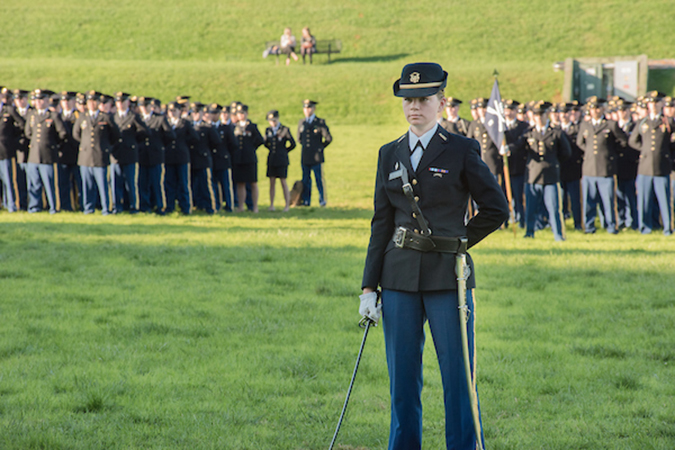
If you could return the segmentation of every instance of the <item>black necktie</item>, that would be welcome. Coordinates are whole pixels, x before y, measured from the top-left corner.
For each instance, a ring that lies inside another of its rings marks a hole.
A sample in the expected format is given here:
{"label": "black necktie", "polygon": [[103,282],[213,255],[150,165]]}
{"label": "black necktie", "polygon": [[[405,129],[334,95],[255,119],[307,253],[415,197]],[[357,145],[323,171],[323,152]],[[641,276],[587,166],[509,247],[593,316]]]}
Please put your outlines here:
{"label": "black necktie", "polygon": [[420,148],[422,151],[423,153],[424,149],[424,148],[420,141],[418,139],[417,143],[411,151],[411,155],[415,152],[417,148]]}

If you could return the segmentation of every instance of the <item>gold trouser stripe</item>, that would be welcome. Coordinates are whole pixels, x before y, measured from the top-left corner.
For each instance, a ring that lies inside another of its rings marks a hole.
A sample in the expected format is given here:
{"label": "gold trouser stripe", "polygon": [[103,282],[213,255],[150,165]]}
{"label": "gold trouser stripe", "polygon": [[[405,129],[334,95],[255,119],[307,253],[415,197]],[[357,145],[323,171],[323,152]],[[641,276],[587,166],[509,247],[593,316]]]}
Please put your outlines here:
{"label": "gold trouser stripe", "polygon": [[163,206],[161,209],[162,212],[166,212],[167,202],[165,187],[165,166],[162,162],[161,165],[160,187],[160,189]]}
{"label": "gold trouser stripe", "polygon": [[[110,169],[110,165],[106,166],[106,178],[108,193],[108,198],[106,202],[107,212],[110,212],[111,210],[110,200],[113,198],[112,191],[111,174]],[[103,203],[104,203],[102,198],[101,200],[102,208],[104,207]]]}
{"label": "gold trouser stripe", "polygon": [[192,181],[191,180],[191,165],[189,162],[187,165],[187,175],[188,179],[187,186],[189,197],[189,213],[193,212],[192,211],[193,201],[193,197],[191,185]]}
{"label": "gold trouser stripe", "polygon": [[55,200],[56,211],[60,211],[61,209],[60,195],[59,182],[59,165],[56,163],[53,164],[54,170],[54,187],[53,192]]}
{"label": "gold trouser stripe", "polygon": [[212,208],[215,214],[216,210],[216,206],[215,195],[213,191],[212,174],[211,169],[207,167],[206,171],[207,175],[207,185],[211,201]]}
{"label": "gold trouser stripe", "polygon": [[18,182],[17,162],[14,156],[11,160],[11,168],[12,172],[11,176],[12,180],[12,185],[14,189],[14,194],[15,192],[14,199],[15,205],[17,210],[20,210],[20,198]]}
{"label": "gold trouser stripe", "polygon": [[228,189],[230,194],[229,199],[230,197],[230,207],[233,207],[234,203],[234,188],[232,178],[232,169],[230,168],[231,169],[227,169],[227,174],[226,174],[228,182]]}
{"label": "gold trouser stripe", "polygon": [[139,167],[139,163],[135,163],[135,171],[133,183],[134,183],[135,197],[135,210],[138,211],[140,210],[140,202],[139,181],[139,174],[140,170]]}

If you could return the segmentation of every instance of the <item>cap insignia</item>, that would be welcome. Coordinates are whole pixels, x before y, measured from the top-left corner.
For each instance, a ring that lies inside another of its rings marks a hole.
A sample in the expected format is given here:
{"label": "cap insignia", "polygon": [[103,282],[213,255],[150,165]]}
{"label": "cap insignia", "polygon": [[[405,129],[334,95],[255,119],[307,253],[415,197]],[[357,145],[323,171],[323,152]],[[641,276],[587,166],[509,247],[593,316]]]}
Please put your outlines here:
{"label": "cap insignia", "polygon": [[413,83],[417,83],[419,82],[421,78],[420,73],[416,72],[414,72],[410,74],[410,82]]}

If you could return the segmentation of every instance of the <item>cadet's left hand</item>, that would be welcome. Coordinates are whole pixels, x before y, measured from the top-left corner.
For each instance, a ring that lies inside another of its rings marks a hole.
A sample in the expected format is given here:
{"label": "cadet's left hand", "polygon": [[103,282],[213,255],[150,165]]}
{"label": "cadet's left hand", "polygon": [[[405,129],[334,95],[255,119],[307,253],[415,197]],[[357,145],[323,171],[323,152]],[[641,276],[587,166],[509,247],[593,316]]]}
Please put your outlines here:
{"label": "cadet's left hand", "polygon": [[370,292],[365,292],[359,296],[360,300],[359,314],[366,318],[370,319],[376,326],[381,317],[381,310],[382,306],[377,304],[378,296],[377,292],[372,291]]}
{"label": "cadet's left hand", "polygon": [[499,154],[502,156],[507,155],[505,156],[510,156],[510,150],[508,145],[503,145],[500,147]]}

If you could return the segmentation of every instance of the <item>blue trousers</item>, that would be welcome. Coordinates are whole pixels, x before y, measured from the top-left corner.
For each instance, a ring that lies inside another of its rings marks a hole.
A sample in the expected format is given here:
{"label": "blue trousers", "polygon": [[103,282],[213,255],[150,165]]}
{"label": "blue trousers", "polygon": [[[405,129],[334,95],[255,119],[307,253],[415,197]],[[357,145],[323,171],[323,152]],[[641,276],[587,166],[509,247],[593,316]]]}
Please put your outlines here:
{"label": "blue trousers", "polygon": [[0,160],[0,182],[2,183],[3,205],[9,212],[15,212],[19,209],[17,201],[19,193],[17,175],[17,165],[16,158],[11,158],[9,159]]}
{"label": "blue trousers", "polygon": [[585,231],[588,233],[596,231],[595,220],[597,213],[598,203],[603,209],[604,225],[608,232],[613,233],[617,232],[616,222],[614,209],[615,199],[615,183],[613,177],[583,177],[582,182],[582,186],[584,202],[584,213]]}
{"label": "blue trousers", "polygon": [[150,166],[140,166],[139,175],[140,210],[144,212],[151,212],[153,210],[159,214],[165,214],[166,210],[166,204],[165,181],[164,183],[165,173],[164,164],[157,164]]}
{"label": "blue trousers", "polygon": [[192,203],[192,195],[190,177],[190,165],[188,163],[176,165],[166,165],[165,187],[167,199],[167,213],[174,212],[177,200],[182,213],[187,215],[191,213]]}
{"label": "blue trousers", "polygon": [[618,180],[617,185],[616,197],[617,201],[617,223],[619,228],[630,228],[638,230],[637,209],[636,179],[626,179],[624,180]]}
{"label": "blue trousers", "polygon": [[194,203],[196,207],[204,210],[209,214],[214,214],[216,207],[215,194],[213,189],[212,172],[211,168],[207,168],[203,169],[192,170],[192,190],[194,198]]}
{"label": "blue trousers", "polygon": [[28,193],[28,181],[26,175],[26,171],[27,163],[18,163],[16,173],[17,173],[18,199],[18,209],[22,210],[27,211],[28,207]]}
{"label": "blue trousers", "polygon": [[83,209],[84,214],[89,214],[94,213],[96,206],[99,200],[101,206],[102,214],[106,215],[110,214],[110,196],[109,167],[98,167],[80,166],[80,172],[82,179]]}
{"label": "blue trousers", "polygon": [[[661,219],[663,223],[664,235],[672,235],[670,181],[668,176],[654,176],[638,175],[636,179],[637,198],[638,220],[640,232],[644,234],[650,234],[655,225],[652,221],[654,208],[658,205],[661,215]],[[656,198],[656,204],[651,200],[654,195]]]}
{"label": "blue trousers", "polygon": [[565,214],[570,210],[573,219],[575,230],[582,230],[583,226],[581,210],[581,180],[572,180],[574,181],[562,182],[561,185],[563,193],[562,209]]}
{"label": "blue trousers", "polygon": [[[457,291],[407,292],[384,290],[382,294],[383,327],[390,384],[391,406],[391,420],[388,450],[420,450],[422,441],[422,412],[421,393],[423,384],[422,359],[425,340],[424,324],[428,320],[440,367],[444,394],[446,445],[447,449],[462,450],[476,450],[476,437],[463,359],[457,297]],[[476,374],[473,365],[475,351],[474,328],[474,310],[472,294],[468,291],[467,302],[470,312],[467,329],[472,373]]]}
{"label": "blue trousers", "polygon": [[49,211],[52,215],[60,210],[60,196],[58,188],[58,166],[56,163],[52,164],[45,164],[27,163],[26,170],[27,184],[29,201],[28,206],[28,212],[32,213],[41,211],[43,206],[43,200],[42,195],[43,187],[49,206]]}
{"label": "blue trousers", "polygon": [[311,177],[311,173],[314,172],[314,176],[319,194],[319,201],[321,206],[326,206],[326,201],[323,171],[323,164],[307,165],[302,164],[302,171],[303,174],[302,179],[303,187],[302,200],[304,206],[310,206],[311,200],[311,190],[312,184]]}
{"label": "blue trousers", "polygon": [[525,209],[524,200],[525,178],[523,174],[519,176],[511,176],[511,187],[513,199],[512,205],[516,222],[520,228],[525,228]]}
{"label": "blue trousers", "polygon": [[[232,188],[231,169],[226,169],[222,170],[213,170],[213,186],[216,202],[216,209],[219,210],[223,208],[228,212],[232,212],[233,200],[234,195]],[[250,182],[246,185],[250,193]],[[247,195],[248,198],[251,195]]]}
{"label": "blue trousers", "polygon": [[140,172],[138,163],[122,165],[115,163],[111,163],[110,167],[112,200],[113,213],[117,214],[126,211],[133,213],[140,211],[139,180]]}
{"label": "blue trousers", "polygon": [[544,205],[548,213],[549,222],[556,241],[560,241],[564,240],[564,229],[562,226],[562,215],[560,207],[560,188],[558,183],[546,185],[534,184],[527,184],[526,189],[527,214],[526,233],[527,236],[534,236],[537,213]]}
{"label": "blue trousers", "polygon": [[74,211],[74,202],[79,202],[79,209],[82,210],[82,183],[78,165],[74,165],[60,164],[59,185],[59,190],[61,197],[61,210],[68,211]]}

